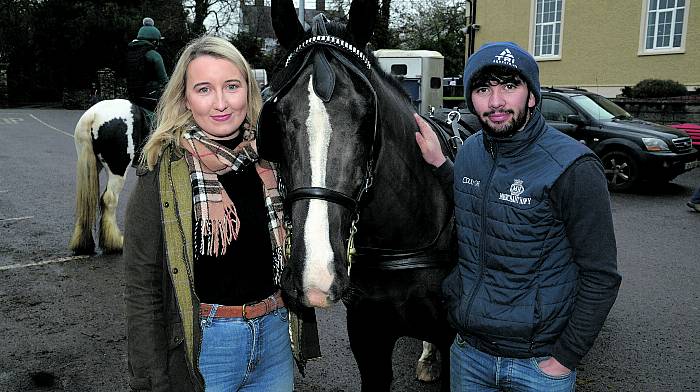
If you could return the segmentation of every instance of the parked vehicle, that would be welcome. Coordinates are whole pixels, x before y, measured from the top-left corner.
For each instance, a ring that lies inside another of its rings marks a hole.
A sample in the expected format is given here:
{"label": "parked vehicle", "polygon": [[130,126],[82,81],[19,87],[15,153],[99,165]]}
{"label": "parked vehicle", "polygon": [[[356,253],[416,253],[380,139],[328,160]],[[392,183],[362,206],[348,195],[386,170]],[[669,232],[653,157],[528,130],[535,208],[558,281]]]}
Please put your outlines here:
{"label": "parked vehicle", "polygon": [[267,86],[268,82],[268,76],[266,70],[266,69],[259,68],[261,69],[253,69],[253,72],[255,76],[256,81],[261,89],[263,89]]}
{"label": "parked vehicle", "polygon": [[635,118],[611,101],[597,94],[577,89],[543,89],[541,110],[548,124],[585,144],[595,152],[602,160],[609,187],[613,191],[628,190],[643,180],[649,180],[657,182],[667,182],[679,175],[698,166],[698,151],[692,146],[690,137],[682,131]]}
{"label": "parked vehicle", "polygon": [[[699,166],[700,152],[694,148],[688,135],[680,130],[635,118],[611,101],[600,95],[579,89],[565,89],[543,88],[541,110],[548,124],[585,144],[599,156],[603,164],[610,191],[623,191],[628,190],[643,181],[668,182],[683,173]],[[469,124],[471,129],[476,130],[481,128],[477,118],[465,109],[460,109],[462,120]],[[446,116],[448,109],[438,110],[439,116]]]}
{"label": "parked vehicle", "polygon": [[430,114],[430,107],[440,107],[443,103],[443,91],[442,87],[444,70],[444,56],[437,51],[418,50],[380,49],[373,52],[380,66],[384,71],[396,77],[410,97],[418,113],[425,115]]}

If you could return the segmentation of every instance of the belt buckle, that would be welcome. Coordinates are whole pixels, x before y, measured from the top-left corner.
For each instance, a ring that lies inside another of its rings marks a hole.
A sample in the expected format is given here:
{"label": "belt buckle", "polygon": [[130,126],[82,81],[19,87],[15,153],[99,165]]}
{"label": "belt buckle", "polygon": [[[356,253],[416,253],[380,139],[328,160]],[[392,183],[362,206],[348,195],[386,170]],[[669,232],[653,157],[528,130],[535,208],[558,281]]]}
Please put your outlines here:
{"label": "belt buckle", "polygon": [[248,319],[246,313],[246,308],[247,304],[243,304],[242,309],[242,318],[247,320]]}

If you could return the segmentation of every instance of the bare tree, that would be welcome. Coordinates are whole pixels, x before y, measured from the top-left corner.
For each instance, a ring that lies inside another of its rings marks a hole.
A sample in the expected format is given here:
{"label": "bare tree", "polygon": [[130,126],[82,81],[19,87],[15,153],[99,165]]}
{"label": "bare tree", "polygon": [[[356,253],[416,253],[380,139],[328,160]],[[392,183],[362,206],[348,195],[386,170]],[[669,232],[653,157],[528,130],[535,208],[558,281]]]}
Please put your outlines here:
{"label": "bare tree", "polygon": [[415,3],[411,9],[405,9],[400,15],[398,29],[401,33],[401,47],[405,49],[422,49],[439,51],[445,58],[445,75],[458,75],[462,72],[464,61],[465,36],[461,29],[465,24],[465,9],[466,5],[464,0],[453,0],[449,1],[439,0],[428,0],[423,2]]}
{"label": "bare tree", "polygon": [[238,23],[238,14],[241,4],[244,0],[184,0],[183,5],[189,14],[192,21],[192,35],[199,35],[206,33],[217,35],[228,35],[232,30],[234,24]]}

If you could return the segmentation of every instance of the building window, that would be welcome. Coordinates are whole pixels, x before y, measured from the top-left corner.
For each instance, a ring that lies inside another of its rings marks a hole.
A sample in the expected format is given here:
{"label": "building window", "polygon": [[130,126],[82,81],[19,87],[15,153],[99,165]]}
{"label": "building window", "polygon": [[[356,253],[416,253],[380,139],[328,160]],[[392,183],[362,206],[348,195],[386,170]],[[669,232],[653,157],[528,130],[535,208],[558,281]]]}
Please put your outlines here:
{"label": "building window", "polygon": [[562,16],[563,0],[535,0],[535,9],[534,16],[535,20],[534,27],[534,56],[537,58],[560,58],[561,48]]}
{"label": "building window", "polygon": [[644,52],[648,53],[673,51],[676,52],[684,47],[687,9],[686,0],[645,0],[647,8],[643,25],[644,29]]}

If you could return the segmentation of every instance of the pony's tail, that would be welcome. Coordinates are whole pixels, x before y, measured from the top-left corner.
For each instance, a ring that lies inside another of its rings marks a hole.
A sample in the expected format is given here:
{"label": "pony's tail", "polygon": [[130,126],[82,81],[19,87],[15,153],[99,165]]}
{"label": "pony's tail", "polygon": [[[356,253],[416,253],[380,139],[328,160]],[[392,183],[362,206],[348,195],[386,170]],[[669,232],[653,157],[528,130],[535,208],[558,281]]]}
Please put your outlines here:
{"label": "pony's tail", "polygon": [[99,196],[99,170],[96,157],[93,149],[91,131],[94,115],[92,110],[87,110],[77,123],[74,136],[78,158],[77,163],[75,225],[72,237],[68,247],[76,254],[93,254],[95,250],[95,243],[93,237],[93,229],[95,225],[97,208]]}

